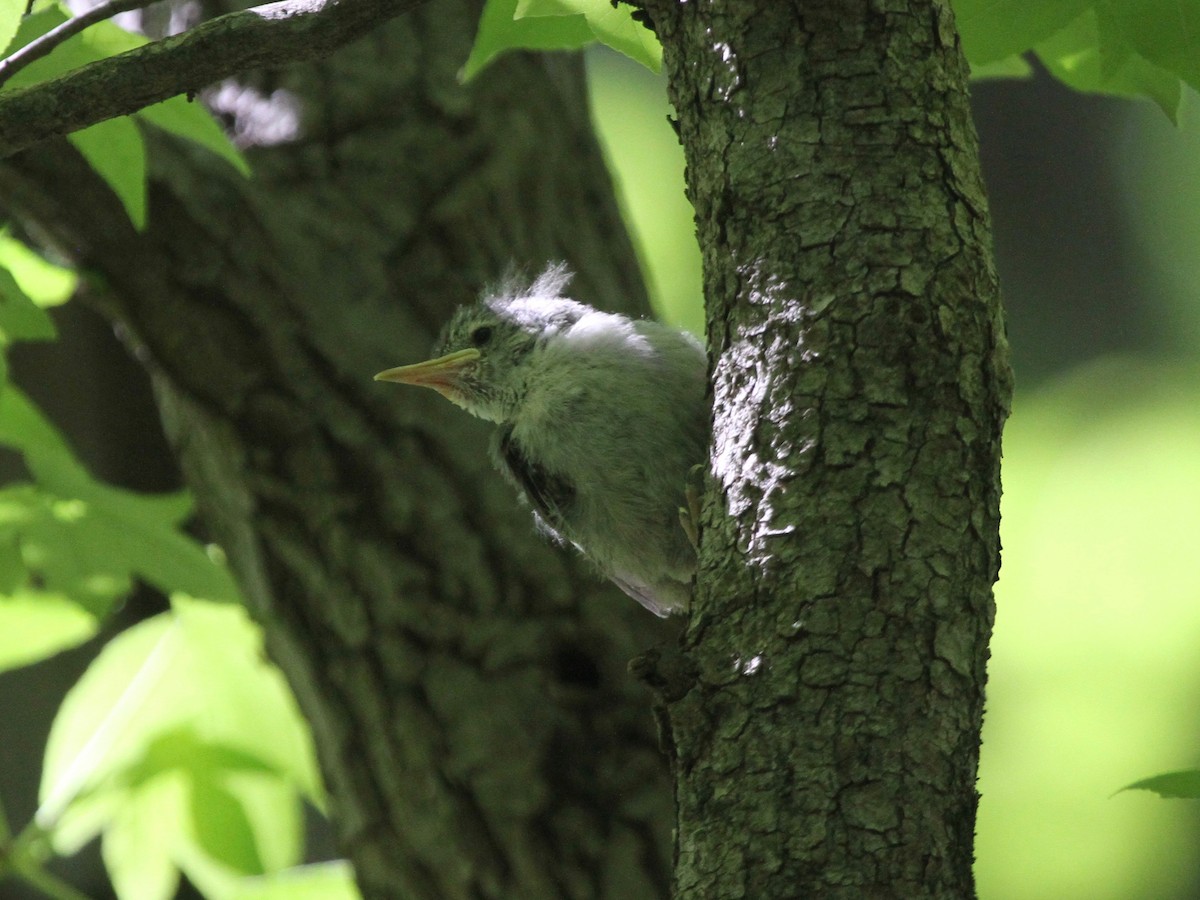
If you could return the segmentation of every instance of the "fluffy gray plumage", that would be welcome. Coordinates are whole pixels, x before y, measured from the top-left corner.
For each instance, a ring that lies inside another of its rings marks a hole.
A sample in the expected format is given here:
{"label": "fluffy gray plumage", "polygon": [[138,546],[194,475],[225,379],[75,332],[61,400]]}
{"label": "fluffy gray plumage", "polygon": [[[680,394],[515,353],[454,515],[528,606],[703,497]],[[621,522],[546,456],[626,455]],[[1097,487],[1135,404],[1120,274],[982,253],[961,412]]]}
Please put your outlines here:
{"label": "fluffy gray plumage", "polygon": [[524,290],[507,287],[457,311],[438,340],[435,361],[389,370],[377,378],[431,386],[472,414],[499,424],[493,446],[493,461],[527,500],[545,531],[579,549],[628,594],[661,617],[688,608],[695,555],[679,518],[690,467],[704,460],[709,418],[705,397],[706,360],[703,348],[693,336],[659,323],[605,313],[562,296],[571,275],[562,265],[551,267]]}

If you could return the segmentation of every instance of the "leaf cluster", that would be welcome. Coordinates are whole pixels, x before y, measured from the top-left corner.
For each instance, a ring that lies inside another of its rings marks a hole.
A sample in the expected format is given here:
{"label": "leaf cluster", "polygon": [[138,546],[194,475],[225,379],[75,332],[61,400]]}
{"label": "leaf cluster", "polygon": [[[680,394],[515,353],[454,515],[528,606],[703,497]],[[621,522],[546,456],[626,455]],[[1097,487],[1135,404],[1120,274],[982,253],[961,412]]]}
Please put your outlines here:
{"label": "leaf cluster", "polygon": [[[264,659],[259,631],[238,603],[238,590],[218,547],[202,545],[186,531],[193,504],[187,493],[141,494],[98,481],[81,463],[62,434],[9,378],[0,352],[0,442],[19,463],[25,475],[0,487],[0,671],[36,663],[93,637],[139,581],[172,597],[171,610],[132,627],[110,640],[61,704],[46,747],[37,814],[26,826],[15,830],[0,808],[0,882],[17,877],[51,897],[80,896],[44,869],[49,856],[70,854],[100,835],[104,859],[118,897],[150,900],[175,896],[182,872],[210,898],[354,897],[352,875],[344,862],[302,867],[304,800],[321,809],[323,797],[307,726],[280,673]],[[0,351],[20,341],[51,341],[57,335],[50,309],[67,301],[75,287],[75,273],[51,264],[9,235],[0,234]]]}
{"label": "leaf cluster", "polygon": [[37,814],[25,838],[17,842],[27,856],[46,849],[68,856],[101,833],[103,857],[117,895],[123,898],[172,898],[182,871],[206,896],[224,898],[287,896],[301,884],[316,880],[332,897],[355,896],[344,865],[295,868],[302,853],[303,815],[301,798],[322,806],[322,795],[308,730],[280,673],[262,659],[261,634],[240,606],[198,600],[176,593],[170,611],[133,626],[110,641],[63,701],[48,740]]}
{"label": "leaf cluster", "polygon": [[1174,123],[1178,119],[1184,86],[1200,90],[1200,5],[1170,0],[1054,0],[952,0],[966,56],[975,72],[1009,74],[1020,69],[1022,54],[1034,55],[1058,80],[1080,91],[1151,99]]}
{"label": "leaf cluster", "polygon": [[[1060,81],[1080,91],[1150,99],[1176,122],[1185,85],[1200,90],[1200,5],[1159,0],[951,0],[964,51],[975,78],[1024,77],[1031,73],[1029,59],[1036,58]],[[634,20],[634,5],[614,4],[611,0],[487,0],[473,49],[463,71],[463,78],[472,78],[496,56],[513,49],[576,49],[598,41],[657,71],[661,65],[661,49],[651,33]]]}

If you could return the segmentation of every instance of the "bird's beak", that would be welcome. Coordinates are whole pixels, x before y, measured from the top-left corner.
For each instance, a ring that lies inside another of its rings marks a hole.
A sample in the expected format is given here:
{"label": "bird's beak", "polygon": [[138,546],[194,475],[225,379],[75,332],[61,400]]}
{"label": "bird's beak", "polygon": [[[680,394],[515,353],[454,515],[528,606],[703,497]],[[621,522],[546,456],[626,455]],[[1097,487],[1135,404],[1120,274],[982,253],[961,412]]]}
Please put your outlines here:
{"label": "bird's beak", "polygon": [[433,389],[454,403],[461,395],[461,377],[466,369],[482,355],[478,349],[468,348],[434,359],[410,365],[396,367],[380,372],[374,376],[374,380],[393,382],[426,387]]}

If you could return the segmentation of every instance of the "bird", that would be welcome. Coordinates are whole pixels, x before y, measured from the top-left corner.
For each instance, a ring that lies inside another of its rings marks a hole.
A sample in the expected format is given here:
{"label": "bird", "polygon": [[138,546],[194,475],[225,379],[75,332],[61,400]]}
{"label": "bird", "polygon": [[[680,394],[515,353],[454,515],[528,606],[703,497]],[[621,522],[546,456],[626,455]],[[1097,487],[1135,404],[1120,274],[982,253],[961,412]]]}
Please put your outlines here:
{"label": "bird", "polygon": [[551,264],[530,283],[511,276],[455,312],[435,344],[433,359],[380,371],[375,380],[430,388],[476,417],[497,424],[491,443],[491,460],[532,510],[538,528],[553,540],[573,546],[628,595],[661,618],[688,610],[696,564],[694,472],[705,458],[711,426],[707,388],[707,356],[702,344],[689,333],[655,321],[604,312],[565,296],[572,275],[564,263]]}

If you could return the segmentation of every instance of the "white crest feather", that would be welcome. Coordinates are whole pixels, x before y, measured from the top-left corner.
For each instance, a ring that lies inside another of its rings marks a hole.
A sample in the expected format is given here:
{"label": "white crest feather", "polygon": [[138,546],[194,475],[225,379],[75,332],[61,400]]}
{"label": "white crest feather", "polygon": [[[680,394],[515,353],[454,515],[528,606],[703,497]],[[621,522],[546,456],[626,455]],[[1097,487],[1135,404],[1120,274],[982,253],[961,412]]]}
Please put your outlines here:
{"label": "white crest feather", "polygon": [[529,287],[528,294],[533,297],[560,298],[564,296],[565,290],[573,276],[566,263],[561,261],[548,264],[546,268]]}
{"label": "white crest feather", "polygon": [[565,291],[573,276],[566,262],[551,262],[531,283],[527,274],[514,266],[510,267],[498,284],[489,287],[483,294],[485,301],[493,301],[508,302],[527,298],[550,299],[563,298]]}

